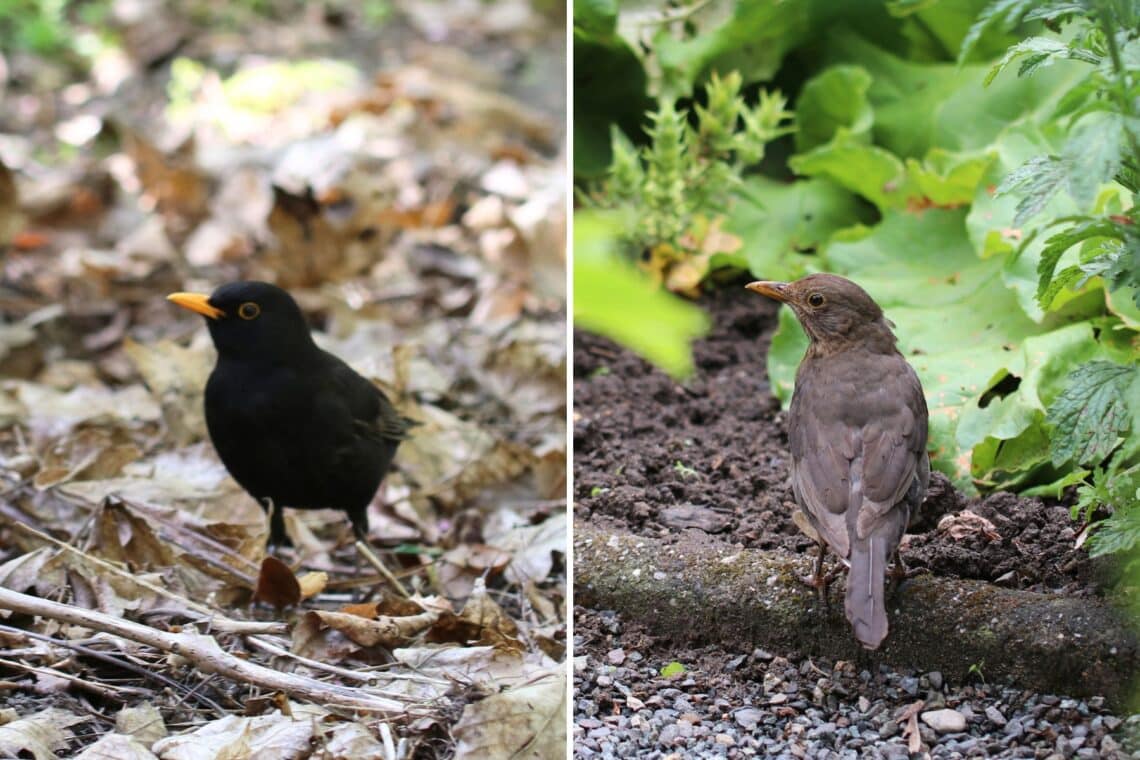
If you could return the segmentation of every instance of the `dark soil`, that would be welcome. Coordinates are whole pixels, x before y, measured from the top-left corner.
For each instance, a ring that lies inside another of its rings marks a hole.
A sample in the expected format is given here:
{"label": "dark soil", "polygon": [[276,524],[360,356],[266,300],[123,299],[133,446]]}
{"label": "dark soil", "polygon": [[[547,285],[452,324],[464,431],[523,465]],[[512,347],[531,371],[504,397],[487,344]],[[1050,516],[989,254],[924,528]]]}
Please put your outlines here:
{"label": "dark soil", "polygon": [[[682,384],[609,340],[581,332],[574,334],[574,428],[575,518],[677,543],[686,542],[686,528],[697,528],[744,547],[809,552],[814,545],[793,523],[785,417],[768,386],[765,357],[775,325],[776,305],[739,287],[729,287],[703,296],[701,303],[714,321],[710,334],[693,346],[697,372]],[[929,570],[937,575],[986,580],[1015,588],[1083,595],[1099,593],[1109,568],[1075,546],[1080,525],[1072,520],[1066,503],[1002,493],[970,498],[955,489],[945,477],[935,472],[918,525],[904,539],[901,555],[911,571]],[[967,510],[991,522],[957,520],[946,515]]]}

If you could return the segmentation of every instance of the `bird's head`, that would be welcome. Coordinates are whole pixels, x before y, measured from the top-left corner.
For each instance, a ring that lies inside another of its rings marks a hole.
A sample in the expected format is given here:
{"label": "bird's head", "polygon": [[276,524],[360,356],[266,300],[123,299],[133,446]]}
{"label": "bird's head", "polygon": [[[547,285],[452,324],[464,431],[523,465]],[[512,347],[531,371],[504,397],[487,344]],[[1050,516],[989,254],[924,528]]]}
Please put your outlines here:
{"label": "bird's head", "polygon": [[825,349],[833,349],[854,341],[878,343],[886,341],[886,349],[893,350],[895,338],[890,329],[893,325],[885,318],[880,307],[859,285],[839,275],[821,273],[809,275],[792,282],[757,281],[747,284],[748,289],[774,299],[790,306],[812,342]]}
{"label": "bird's head", "polygon": [[240,281],[219,286],[211,295],[181,292],[170,294],[166,299],[205,317],[215,346],[221,356],[266,360],[275,363],[285,363],[307,356],[314,346],[308,324],[296,302],[287,292],[272,284],[256,281]]}

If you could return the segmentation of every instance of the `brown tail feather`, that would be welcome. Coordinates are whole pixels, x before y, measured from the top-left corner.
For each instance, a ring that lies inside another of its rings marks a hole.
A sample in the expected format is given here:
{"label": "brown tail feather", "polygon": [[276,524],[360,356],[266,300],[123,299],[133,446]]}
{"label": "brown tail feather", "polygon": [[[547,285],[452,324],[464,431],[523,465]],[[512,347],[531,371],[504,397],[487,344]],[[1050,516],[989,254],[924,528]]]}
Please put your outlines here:
{"label": "brown tail feather", "polygon": [[855,636],[865,648],[873,650],[878,648],[888,634],[888,622],[885,601],[885,571],[891,549],[887,540],[882,536],[873,536],[854,541],[849,559],[850,563],[845,600],[845,613],[854,630]]}

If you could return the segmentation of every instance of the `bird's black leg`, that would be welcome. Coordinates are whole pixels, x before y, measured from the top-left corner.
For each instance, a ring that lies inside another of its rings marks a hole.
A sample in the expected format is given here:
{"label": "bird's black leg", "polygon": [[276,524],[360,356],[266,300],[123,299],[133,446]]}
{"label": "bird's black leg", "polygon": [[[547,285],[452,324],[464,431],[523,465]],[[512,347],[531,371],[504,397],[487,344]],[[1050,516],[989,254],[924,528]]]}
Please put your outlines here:
{"label": "bird's black leg", "polygon": [[276,547],[291,547],[292,543],[285,529],[283,517],[283,510],[281,506],[276,505],[271,497],[265,497],[261,500],[263,508],[269,514],[270,526],[269,545]]}

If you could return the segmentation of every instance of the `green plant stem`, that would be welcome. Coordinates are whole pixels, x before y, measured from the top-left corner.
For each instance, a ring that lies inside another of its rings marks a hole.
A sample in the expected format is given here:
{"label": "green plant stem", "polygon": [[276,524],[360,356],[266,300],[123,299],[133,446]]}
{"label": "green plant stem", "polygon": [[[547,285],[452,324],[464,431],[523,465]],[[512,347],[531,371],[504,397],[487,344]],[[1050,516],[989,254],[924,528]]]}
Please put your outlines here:
{"label": "green plant stem", "polygon": [[[1132,106],[1127,96],[1128,89],[1127,84],[1126,71],[1120,54],[1110,16],[1104,3],[1097,3],[1096,17],[1104,36],[1118,81],[1118,86],[1113,88],[1123,115],[1135,117]],[[1125,127],[1125,132],[1134,156],[1140,156],[1140,146],[1131,130]]]}

